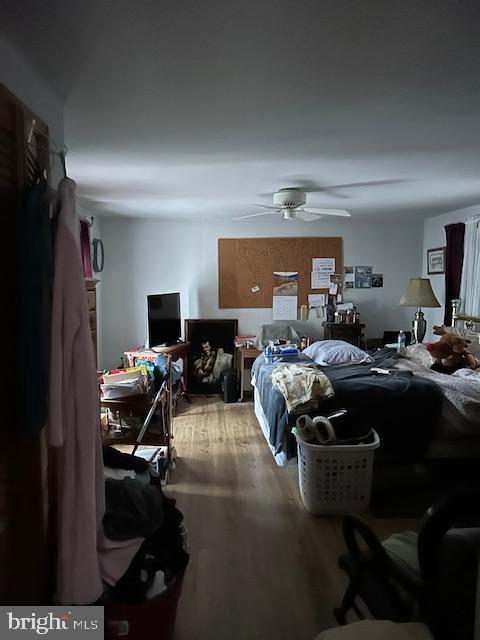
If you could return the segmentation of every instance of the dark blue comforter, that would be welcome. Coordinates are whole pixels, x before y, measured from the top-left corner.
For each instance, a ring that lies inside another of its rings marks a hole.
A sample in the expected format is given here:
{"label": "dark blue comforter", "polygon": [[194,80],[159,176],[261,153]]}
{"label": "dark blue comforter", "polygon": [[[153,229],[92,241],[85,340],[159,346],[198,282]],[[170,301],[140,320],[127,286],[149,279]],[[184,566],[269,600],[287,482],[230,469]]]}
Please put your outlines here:
{"label": "dark blue comforter", "polygon": [[[348,409],[351,420],[374,428],[380,436],[382,450],[390,456],[406,461],[419,460],[424,456],[433,438],[442,409],[443,399],[441,388],[432,381],[391,369],[396,362],[398,357],[395,351],[385,349],[372,354],[373,363],[324,367],[317,366],[330,379],[335,393],[334,397],[326,400],[311,415],[328,415],[341,408]],[[254,361],[253,370],[257,392],[269,426],[270,442],[277,453],[283,450],[289,458],[296,454],[296,447],[291,431],[298,415],[288,413],[283,395],[271,381],[271,372],[279,361],[269,366],[262,355]],[[301,354],[282,358],[282,362],[313,362],[307,357]],[[373,367],[381,367],[391,370],[390,376],[369,371]]]}

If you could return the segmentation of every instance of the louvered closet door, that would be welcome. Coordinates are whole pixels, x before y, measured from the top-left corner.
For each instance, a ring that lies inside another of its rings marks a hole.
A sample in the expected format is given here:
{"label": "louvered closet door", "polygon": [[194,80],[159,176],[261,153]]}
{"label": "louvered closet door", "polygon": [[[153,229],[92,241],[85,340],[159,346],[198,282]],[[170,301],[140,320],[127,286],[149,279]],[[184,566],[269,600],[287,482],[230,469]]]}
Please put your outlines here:
{"label": "louvered closet door", "polygon": [[[48,583],[50,579],[48,529],[49,510],[48,506],[47,455],[44,432],[39,435],[27,436],[21,433],[20,421],[22,402],[20,381],[24,367],[35,365],[19,361],[18,345],[19,307],[19,275],[22,258],[19,248],[22,231],[21,203],[24,190],[48,165],[48,145],[39,151],[26,145],[27,130],[35,115],[1,84],[0,87],[0,261],[2,276],[0,313],[2,318],[0,351],[3,376],[0,381],[0,605],[29,604],[48,604]],[[48,133],[46,125],[37,117],[37,128]]]}

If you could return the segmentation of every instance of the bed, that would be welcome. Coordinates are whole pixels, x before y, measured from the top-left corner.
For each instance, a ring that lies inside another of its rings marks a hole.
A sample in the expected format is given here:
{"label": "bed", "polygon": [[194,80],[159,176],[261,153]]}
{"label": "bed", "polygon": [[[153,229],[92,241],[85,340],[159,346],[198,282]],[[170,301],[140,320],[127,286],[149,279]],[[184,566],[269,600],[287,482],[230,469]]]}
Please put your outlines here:
{"label": "bed", "polygon": [[[334,389],[334,397],[321,402],[317,410],[309,412],[310,415],[327,415],[340,408],[347,408],[359,420],[367,422],[379,432],[381,438],[383,455],[405,461],[419,461],[427,458],[480,457],[480,371],[460,370],[451,376],[430,370],[428,361],[420,362],[408,353],[402,358],[393,350],[384,349],[371,354],[373,362],[349,365],[317,366],[329,379]],[[269,366],[261,355],[253,365],[254,408],[257,419],[277,464],[282,466],[296,459],[296,445],[291,430],[300,414],[288,413],[284,397],[271,381],[272,368],[278,363]],[[301,353],[287,361],[300,363],[313,362]],[[372,367],[388,368],[392,373],[388,375],[371,372]],[[457,328],[464,317],[456,309],[453,322]],[[468,322],[480,320],[469,317]],[[474,327],[470,324],[467,328],[470,332]]]}
{"label": "bed", "polygon": [[[347,408],[354,419],[375,428],[381,437],[383,450],[390,455],[413,460],[421,459],[425,454],[433,438],[442,409],[443,397],[441,390],[433,381],[413,374],[408,371],[396,371],[389,375],[372,372],[371,367],[393,368],[399,360],[396,351],[385,349],[373,354],[373,362],[349,365],[319,366],[303,354],[287,359],[289,363],[309,363],[321,370],[331,382],[334,392],[334,396],[321,402],[317,410],[309,411],[309,415],[328,415],[342,408]],[[282,466],[296,455],[296,446],[291,431],[300,413],[288,413],[284,397],[271,380],[272,369],[280,363],[268,364],[260,355],[253,365],[254,400],[257,418],[277,463]]]}

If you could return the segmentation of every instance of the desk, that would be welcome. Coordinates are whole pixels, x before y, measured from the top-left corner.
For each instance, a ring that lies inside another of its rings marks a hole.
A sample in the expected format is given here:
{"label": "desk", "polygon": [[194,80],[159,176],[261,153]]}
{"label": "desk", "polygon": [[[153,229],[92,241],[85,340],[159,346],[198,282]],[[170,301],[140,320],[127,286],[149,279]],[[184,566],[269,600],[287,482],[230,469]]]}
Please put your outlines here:
{"label": "desk", "polygon": [[[103,444],[108,445],[119,444],[134,445],[134,452],[139,445],[152,445],[158,447],[166,447],[167,451],[166,459],[171,463],[171,450],[173,435],[172,425],[173,427],[171,400],[172,396],[171,375],[157,392],[153,390],[153,383],[146,394],[115,399],[100,398],[101,408],[107,410],[105,416],[106,422],[101,424],[102,440]],[[115,420],[116,428],[112,433],[111,429],[110,416]],[[152,420],[156,431],[149,430]]]}
{"label": "desk", "polygon": [[[236,365],[239,379],[240,393],[239,402],[244,402],[244,388],[245,370],[251,369],[251,365],[253,362],[262,352],[254,348],[247,348],[243,345],[236,348]],[[250,361],[250,366],[245,365],[249,363]]]}
{"label": "desk", "polygon": [[135,359],[137,358],[145,360],[153,363],[159,355],[170,356],[172,362],[182,359],[183,363],[182,380],[183,393],[188,397],[187,380],[188,355],[190,347],[190,342],[181,342],[170,346],[162,347],[155,347],[155,350],[136,350],[126,351],[124,354],[128,361],[129,366],[135,366]]}
{"label": "desk", "polygon": [[[131,396],[115,399],[100,398],[101,409],[106,409],[106,424],[101,423],[102,441],[104,445],[111,445],[118,444],[133,445],[132,455],[140,445],[150,445],[165,448],[164,453],[167,464],[164,470],[166,474],[160,478],[166,484],[173,459],[173,397],[171,367],[171,361],[168,357],[168,375],[158,391],[154,391],[154,384],[150,384],[148,391],[144,395]],[[112,413],[118,428],[112,433],[110,429],[110,417]],[[149,429],[153,419],[156,432]]]}

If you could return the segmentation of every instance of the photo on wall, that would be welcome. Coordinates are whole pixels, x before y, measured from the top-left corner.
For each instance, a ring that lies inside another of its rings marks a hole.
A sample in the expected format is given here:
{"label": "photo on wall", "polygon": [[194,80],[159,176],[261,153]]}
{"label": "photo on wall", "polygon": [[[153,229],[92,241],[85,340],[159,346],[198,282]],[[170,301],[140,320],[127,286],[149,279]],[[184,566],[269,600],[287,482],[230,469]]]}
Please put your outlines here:
{"label": "photo on wall", "polygon": [[436,248],[427,250],[427,269],[428,275],[443,274],[445,273],[445,247]]}
{"label": "photo on wall", "polygon": [[378,273],[372,275],[372,288],[382,288],[383,286],[383,274],[378,274]]}
{"label": "photo on wall", "polygon": [[371,266],[355,266],[355,288],[372,288],[372,274],[373,270]]}
{"label": "photo on wall", "polygon": [[345,266],[343,272],[344,285],[344,289],[353,288],[354,288],[355,282],[355,278],[354,267],[352,266]]}
{"label": "photo on wall", "polygon": [[186,319],[185,324],[185,338],[190,345],[187,367],[187,386],[190,394],[211,394],[220,393],[222,374],[226,371],[234,367],[234,347],[235,337],[238,332],[238,320],[234,319],[216,320],[218,319],[194,320]]}

